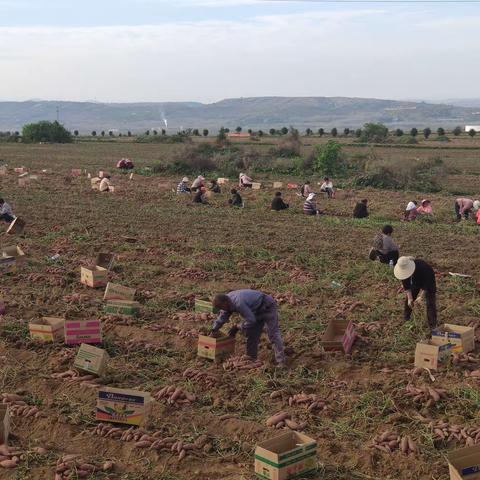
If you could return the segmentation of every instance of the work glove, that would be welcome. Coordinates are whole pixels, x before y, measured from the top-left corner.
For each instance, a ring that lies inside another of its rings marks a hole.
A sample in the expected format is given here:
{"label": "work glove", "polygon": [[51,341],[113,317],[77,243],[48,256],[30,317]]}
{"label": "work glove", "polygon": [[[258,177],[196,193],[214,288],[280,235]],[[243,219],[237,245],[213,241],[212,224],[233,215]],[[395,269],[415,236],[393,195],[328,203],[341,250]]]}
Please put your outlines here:
{"label": "work glove", "polygon": [[236,336],[240,329],[239,330],[238,326],[234,326],[229,330],[228,335],[230,337],[234,337]]}

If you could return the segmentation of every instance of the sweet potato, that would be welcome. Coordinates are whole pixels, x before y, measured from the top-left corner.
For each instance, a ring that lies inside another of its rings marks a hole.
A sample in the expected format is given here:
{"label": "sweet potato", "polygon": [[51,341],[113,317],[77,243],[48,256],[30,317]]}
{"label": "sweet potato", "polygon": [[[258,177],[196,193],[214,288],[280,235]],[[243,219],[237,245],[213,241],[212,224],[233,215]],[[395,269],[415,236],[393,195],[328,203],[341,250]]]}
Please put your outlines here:
{"label": "sweet potato", "polygon": [[17,461],[13,460],[4,460],[0,462],[0,466],[4,468],[15,468],[17,465]]}
{"label": "sweet potato", "polygon": [[289,413],[283,411],[276,414],[272,416],[267,419],[266,424],[268,426],[273,426],[291,416],[290,415]]}
{"label": "sweet potato", "polygon": [[135,443],[135,447],[140,448],[147,448],[151,446],[152,442],[147,440],[143,441],[139,441]]}

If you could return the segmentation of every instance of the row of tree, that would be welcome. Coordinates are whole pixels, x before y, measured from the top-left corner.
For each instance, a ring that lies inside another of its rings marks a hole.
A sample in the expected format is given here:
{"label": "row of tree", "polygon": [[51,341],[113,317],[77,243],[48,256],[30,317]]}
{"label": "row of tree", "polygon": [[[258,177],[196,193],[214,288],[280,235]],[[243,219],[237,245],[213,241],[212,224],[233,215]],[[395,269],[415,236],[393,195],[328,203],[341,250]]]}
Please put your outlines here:
{"label": "row of tree", "polygon": [[[7,139],[7,141],[17,141],[21,140],[27,143],[49,142],[58,143],[69,143],[73,141],[73,137],[79,136],[79,130],[74,130],[73,134],[58,122],[41,121],[41,122],[28,124],[23,127],[21,137],[19,132],[0,132],[0,139]],[[373,123],[368,123],[361,128],[352,131],[348,128],[343,129],[343,136],[354,135],[359,141],[370,142],[384,142],[391,133],[385,125]],[[417,128],[413,128],[407,133],[398,127],[392,134],[397,137],[409,136],[415,139],[420,133]],[[209,137],[209,129],[203,129],[201,133],[199,129],[188,129],[180,133],[186,136],[200,136]],[[268,133],[272,136],[285,136],[295,129],[284,127],[280,129],[270,129]],[[146,130],[145,136],[167,135],[166,129],[160,131],[154,130]],[[226,139],[230,129],[221,127],[217,139],[222,140]],[[426,140],[433,134],[432,129],[427,127],[421,132]],[[436,130],[438,137],[446,139],[446,130],[441,127]],[[266,134],[261,130],[257,131],[248,130],[249,134],[261,137]],[[101,131],[99,135],[103,137],[107,136],[112,137],[116,136],[113,130],[107,132]],[[462,133],[462,129],[459,125],[452,130],[453,135],[458,136]],[[340,134],[337,128],[332,128],[329,133],[331,137],[336,137]],[[321,137],[328,133],[321,127],[316,133]],[[313,129],[308,128],[305,132],[306,136],[314,135]],[[477,132],[472,129],[467,133],[473,138]],[[242,133],[242,127],[236,127],[235,132]],[[97,137],[97,130],[91,132],[91,137]],[[129,131],[125,135],[130,138],[133,132]],[[118,136],[124,136],[120,132]]]}

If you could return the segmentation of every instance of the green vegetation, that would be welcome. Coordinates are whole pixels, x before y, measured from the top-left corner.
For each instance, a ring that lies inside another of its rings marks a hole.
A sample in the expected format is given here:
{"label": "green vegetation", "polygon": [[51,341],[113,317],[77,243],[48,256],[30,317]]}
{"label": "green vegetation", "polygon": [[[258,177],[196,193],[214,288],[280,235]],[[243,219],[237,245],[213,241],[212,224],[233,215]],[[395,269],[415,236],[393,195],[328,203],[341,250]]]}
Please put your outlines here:
{"label": "green vegetation", "polygon": [[42,122],[28,124],[23,127],[22,134],[22,141],[25,143],[37,143],[41,142],[50,143],[70,143],[73,141],[72,134],[67,130],[58,122],[40,121]]}

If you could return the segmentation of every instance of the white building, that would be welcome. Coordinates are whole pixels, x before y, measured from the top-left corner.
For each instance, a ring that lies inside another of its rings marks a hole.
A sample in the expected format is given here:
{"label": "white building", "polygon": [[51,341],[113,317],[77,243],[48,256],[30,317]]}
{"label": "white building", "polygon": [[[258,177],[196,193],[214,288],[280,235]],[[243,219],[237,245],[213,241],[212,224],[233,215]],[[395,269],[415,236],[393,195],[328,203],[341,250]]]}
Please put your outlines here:
{"label": "white building", "polygon": [[469,133],[472,129],[473,130],[480,133],[480,125],[475,125],[477,126],[466,126],[465,128],[465,132]]}

